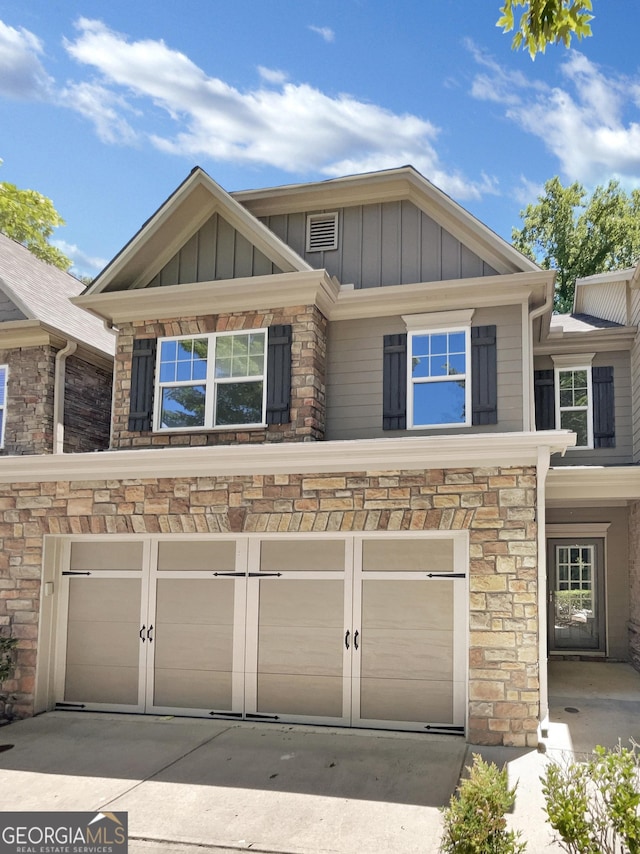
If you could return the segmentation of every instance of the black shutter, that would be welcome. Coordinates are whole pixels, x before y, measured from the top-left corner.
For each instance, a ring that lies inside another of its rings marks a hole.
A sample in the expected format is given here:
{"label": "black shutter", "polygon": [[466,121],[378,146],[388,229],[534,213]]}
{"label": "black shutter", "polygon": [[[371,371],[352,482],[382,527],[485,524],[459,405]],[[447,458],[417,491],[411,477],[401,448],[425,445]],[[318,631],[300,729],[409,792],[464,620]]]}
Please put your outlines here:
{"label": "black shutter", "polygon": [[554,369],[540,370],[534,372],[534,393],[536,424],[536,430],[548,430],[555,429],[555,402],[554,379]]}
{"label": "black shutter", "polygon": [[406,430],[407,357],[407,333],[384,335],[383,364],[383,430]]}
{"label": "black shutter", "polygon": [[267,397],[266,424],[281,424],[288,423],[290,419],[291,377],[291,353],[292,331],[291,325],[274,325],[269,328],[268,333],[267,364]]}
{"label": "black shutter", "polygon": [[594,443],[594,448],[615,448],[615,411],[613,367],[592,367],[593,407],[594,423],[593,427]]}
{"label": "black shutter", "polygon": [[157,339],[136,339],[133,343],[130,395],[130,408],[128,424],[128,430],[133,432],[148,431],[152,429],[153,406],[154,400],[154,383]]}
{"label": "black shutter", "polygon": [[471,327],[471,369],[472,391],[472,425],[497,424],[497,362],[496,329],[495,325]]}

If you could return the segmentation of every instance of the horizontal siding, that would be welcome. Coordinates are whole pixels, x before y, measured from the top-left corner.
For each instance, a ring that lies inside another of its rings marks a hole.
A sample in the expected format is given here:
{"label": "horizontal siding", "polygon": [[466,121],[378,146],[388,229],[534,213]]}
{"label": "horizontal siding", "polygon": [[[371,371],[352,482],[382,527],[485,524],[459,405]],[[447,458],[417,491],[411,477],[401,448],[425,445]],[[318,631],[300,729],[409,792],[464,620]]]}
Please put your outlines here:
{"label": "horizontal siding", "polygon": [[7,296],[4,292],[0,290],[0,322],[20,320],[27,319],[23,312],[21,312]]}
{"label": "horizontal siding", "polygon": [[[632,407],[632,420],[634,440],[634,462],[640,462],[640,336],[636,336],[636,340],[631,352],[631,383],[632,387],[635,391]],[[635,289],[631,291],[631,325],[640,326],[640,290]]]}
{"label": "horizontal siding", "polygon": [[626,282],[612,282],[595,285],[578,287],[578,296],[576,308],[577,312],[586,314],[603,319],[626,325],[627,321]]}
{"label": "horizontal siding", "polygon": [[150,282],[146,287],[158,287],[195,282],[212,281],[272,274],[282,272],[270,260],[224,219],[215,213],[189,240]]}
{"label": "horizontal siding", "polygon": [[[438,429],[422,430],[386,431],[382,430],[383,335],[405,332],[405,326],[401,317],[392,317],[334,322],[329,325],[327,360],[326,400],[327,404],[327,439],[351,439],[425,435],[442,435],[443,431]],[[498,398],[498,424],[455,429],[447,432],[464,433],[514,431],[522,430],[523,397],[522,393],[521,306],[507,306],[501,308],[476,310],[473,319],[473,325],[497,324]]]}
{"label": "horizontal siding", "polygon": [[364,288],[491,275],[496,275],[496,271],[412,203],[406,200],[338,209],[339,236],[338,249],[325,252],[306,252],[306,212],[267,217],[262,220],[268,227],[316,269],[325,269],[345,284],[354,284],[356,288]]}
{"label": "horizontal siding", "polygon": [[[572,465],[625,465],[631,463],[633,454],[632,425],[632,401],[630,363],[629,352],[617,352],[596,354],[591,365],[598,367],[612,366],[614,370],[615,420],[616,447],[612,448],[603,448],[584,450],[576,450],[568,449],[564,457],[556,456],[552,457],[552,466]],[[535,358],[535,370],[554,369],[553,361],[549,356]]]}

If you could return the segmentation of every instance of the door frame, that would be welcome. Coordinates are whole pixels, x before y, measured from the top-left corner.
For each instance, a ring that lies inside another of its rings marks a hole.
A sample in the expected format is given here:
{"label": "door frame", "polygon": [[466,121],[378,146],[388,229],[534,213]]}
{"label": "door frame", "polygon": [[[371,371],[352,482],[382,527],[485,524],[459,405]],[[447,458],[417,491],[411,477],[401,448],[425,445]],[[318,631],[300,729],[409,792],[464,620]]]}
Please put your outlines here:
{"label": "door frame", "polygon": [[[572,525],[551,524],[547,526],[546,536],[547,586],[547,648],[549,657],[557,657],[565,655],[592,657],[606,657],[608,650],[607,569],[606,561],[607,551],[607,532],[610,523],[583,523]],[[556,648],[554,644],[555,638],[555,601],[554,597],[556,569],[555,548],[558,544],[582,546],[593,545],[596,563],[596,582],[595,587],[596,603],[599,599],[599,612],[598,617],[600,640],[598,648],[591,649],[579,648]]]}

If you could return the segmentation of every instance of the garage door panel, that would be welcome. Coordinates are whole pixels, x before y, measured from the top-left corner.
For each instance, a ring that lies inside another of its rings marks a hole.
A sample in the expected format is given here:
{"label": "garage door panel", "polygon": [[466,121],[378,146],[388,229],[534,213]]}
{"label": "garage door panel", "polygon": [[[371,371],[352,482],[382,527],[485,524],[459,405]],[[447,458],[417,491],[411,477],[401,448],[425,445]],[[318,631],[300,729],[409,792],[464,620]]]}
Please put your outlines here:
{"label": "garage door panel", "polygon": [[278,673],[341,676],[343,667],[342,640],[342,630],[316,628],[282,627],[278,628],[262,627],[259,632],[258,647],[258,673]]}
{"label": "garage door panel", "polygon": [[271,674],[262,674],[258,676],[257,691],[257,711],[262,714],[275,713],[281,715],[320,717],[342,717],[343,693],[343,680],[339,677],[303,675]]}
{"label": "garage door panel", "polygon": [[136,705],[138,700],[139,668],[136,660],[135,666],[98,666],[93,663],[89,665],[68,664],[66,669],[64,698],[67,703],[90,703],[115,705]]}
{"label": "garage door panel", "polygon": [[232,706],[232,673],[223,671],[163,667],[155,669],[154,694],[154,705],[174,708],[195,709],[230,710]]}
{"label": "garage door panel", "polygon": [[233,642],[233,626],[160,624],[156,628],[154,659],[155,668],[185,668],[193,670],[232,670]]}
{"label": "garage door panel", "polygon": [[67,664],[93,665],[99,667],[114,664],[123,664],[127,666],[138,666],[139,656],[139,645],[138,626],[119,622],[89,623],[85,621],[70,621],[68,626],[67,641]]}
{"label": "garage door panel", "polygon": [[362,638],[361,647],[362,662],[361,673],[363,677],[369,677],[411,679],[431,679],[444,680],[453,678],[453,637],[451,631],[411,630],[401,631],[368,629]]}
{"label": "garage door panel", "polygon": [[158,624],[173,624],[177,625],[199,623],[225,625],[232,625],[234,616],[234,581],[230,579],[160,579],[157,583],[156,620]]}
{"label": "garage door panel", "polygon": [[89,623],[109,622],[116,618],[119,623],[131,623],[139,627],[141,600],[141,581],[136,578],[90,578],[83,579],[75,578],[69,579],[69,619],[81,619]]}
{"label": "garage door panel", "polygon": [[437,630],[450,630],[453,618],[453,585],[449,582],[442,582],[378,580],[372,581],[368,579],[363,582],[363,621],[370,628],[391,629],[395,630],[420,629],[426,625]]}
{"label": "garage door panel", "polygon": [[429,539],[421,538],[385,538],[381,539],[364,540],[363,545],[362,567],[364,572],[386,571],[452,572],[454,564],[454,552],[452,539],[438,538]]}
{"label": "garage door panel", "polygon": [[416,722],[451,724],[453,720],[453,684],[449,681],[362,678],[360,689],[360,717],[364,720]]}
{"label": "garage door panel", "polygon": [[326,627],[330,626],[342,629],[343,619],[344,583],[340,580],[292,580],[280,579],[276,581],[263,581],[260,586],[260,626]]}

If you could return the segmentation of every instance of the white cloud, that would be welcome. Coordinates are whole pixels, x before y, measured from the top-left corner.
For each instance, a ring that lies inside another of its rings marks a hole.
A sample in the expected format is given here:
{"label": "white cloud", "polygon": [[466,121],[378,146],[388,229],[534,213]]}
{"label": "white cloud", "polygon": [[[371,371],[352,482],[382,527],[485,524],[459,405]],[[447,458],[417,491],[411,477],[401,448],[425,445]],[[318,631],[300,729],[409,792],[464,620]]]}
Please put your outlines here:
{"label": "white cloud", "polygon": [[92,67],[100,76],[99,83],[67,86],[74,108],[82,110],[105,141],[134,141],[136,132],[122,114],[136,107],[144,122],[149,101],[168,115],[178,127],[174,135],[149,134],[149,139],[159,150],[195,159],[201,157],[244,164],[272,166],[298,175],[315,171],[329,176],[412,164],[447,192],[460,198],[478,197],[484,192],[496,190],[488,179],[474,182],[457,173],[450,174],[440,162],[434,145],[440,130],[424,118],[410,114],[400,115],[347,94],[328,95],[310,85],[290,83],[282,72],[261,68],[259,73],[271,85],[243,91],[207,74],[183,54],[168,47],[163,41],[143,40],[132,42],[100,21],[81,18],[77,23],[77,39],[65,42],[66,49],[80,64]]}
{"label": "white cloud", "polygon": [[15,29],[0,21],[0,94],[22,100],[43,100],[49,97],[53,81],[46,72],[40,60],[43,51],[41,42],[35,35],[23,28]]}
{"label": "white cloud", "polygon": [[476,98],[504,105],[506,116],[527,132],[539,138],[559,162],[561,170],[570,179],[590,184],[607,180],[613,176],[634,181],[640,180],[640,116],[637,121],[627,119],[627,111],[636,108],[640,92],[640,79],[630,80],[617,75],[607,75],[594,63],[578,52],[570,51],[561,69],[565,84],[551,87],[539,81],[524,80],[520,74],[507,71],[491,59],[472,50],[475,60],[488,70],[478,74],[473,81],[471,93]]}
{"label": "white cloud", "polygon": [[63,240],[51,240],[52,244],[72,260],[73,264],[71,270],[75,275],[82,276],[94,276],[106,266],[108,260],[98,257],[89,255],[82,250],[75,244],[70,244]]}
{"label": "white cloud", "polygon": [[288,75],[283,71],[276,69],[270,69],[263,66],[258,66],[258,71],[262,79],[269,83],[280,85],[286,82]]}
{"label": "white cloud", "polygon": [[330,43],[335,40],[335,32],[331,28],[327,27],[320,27],[312,25],[309,25],[308,29],[316,33],[322,37],[325,42]]}

